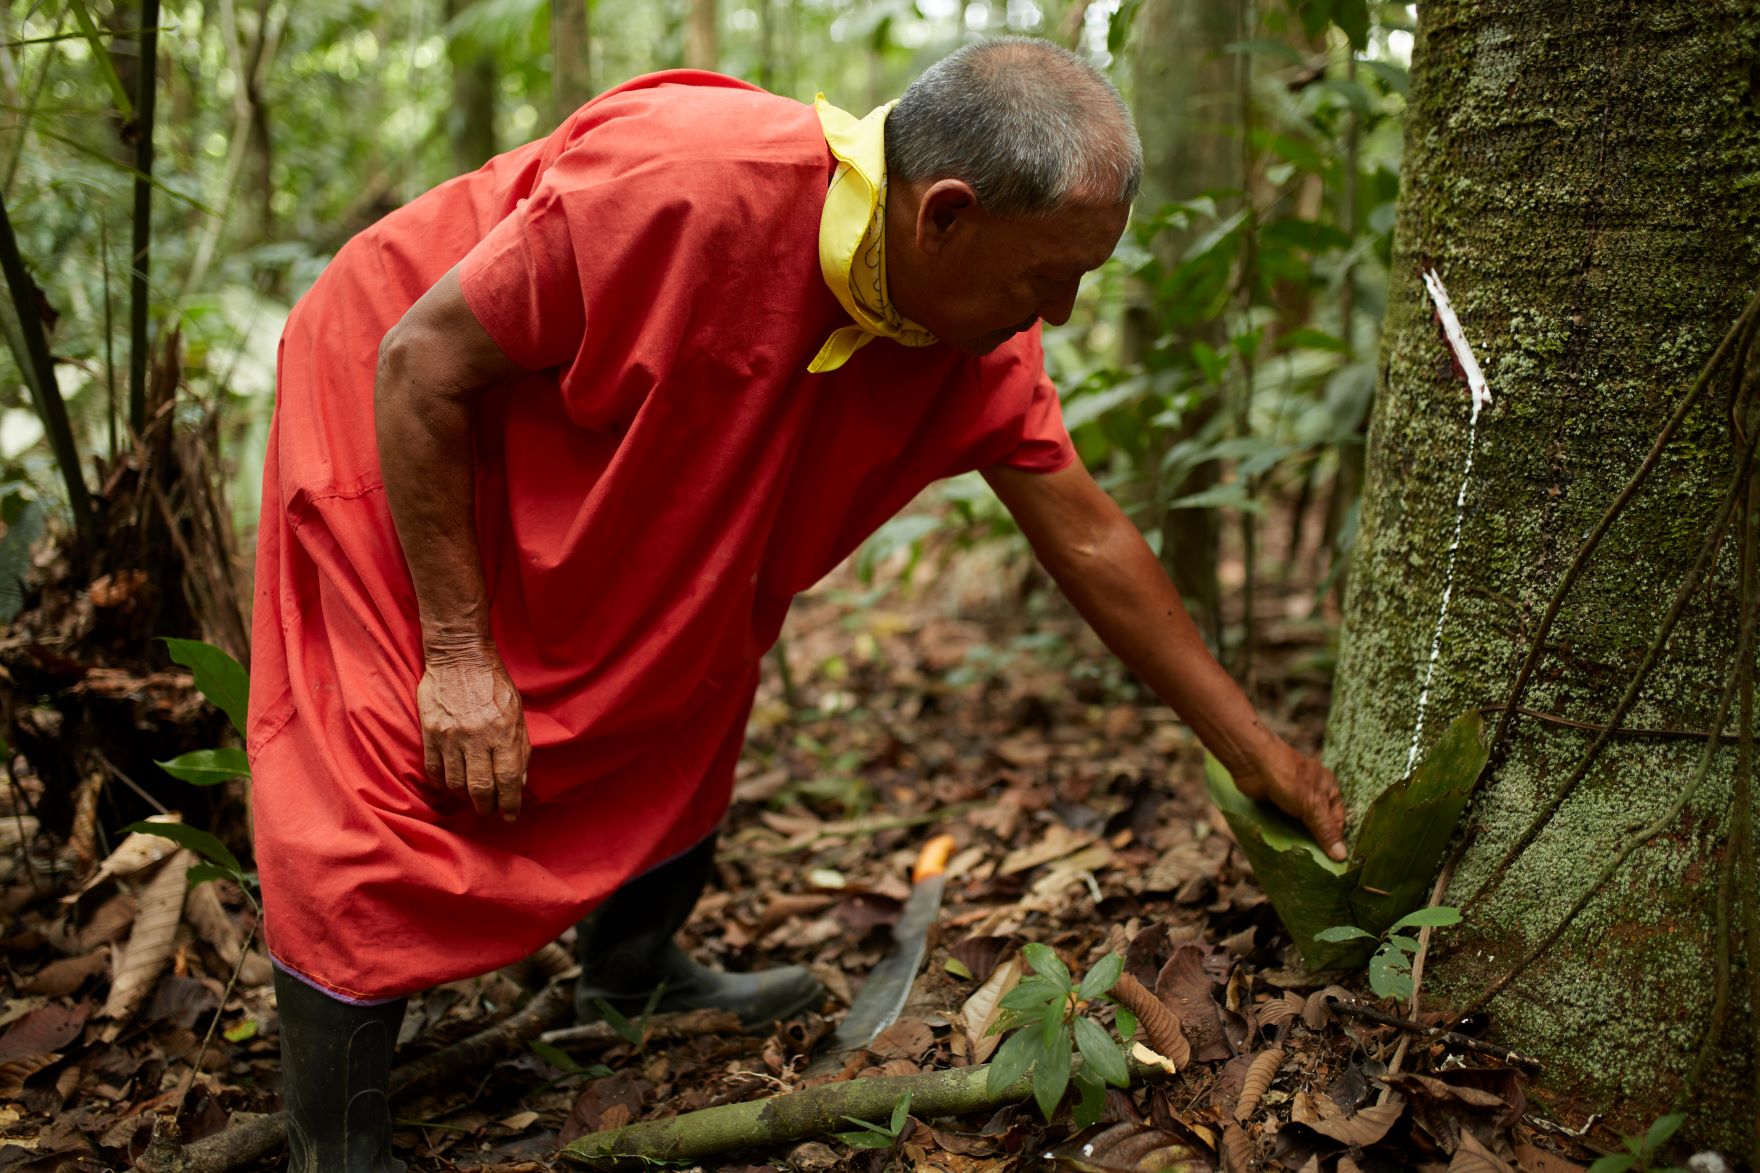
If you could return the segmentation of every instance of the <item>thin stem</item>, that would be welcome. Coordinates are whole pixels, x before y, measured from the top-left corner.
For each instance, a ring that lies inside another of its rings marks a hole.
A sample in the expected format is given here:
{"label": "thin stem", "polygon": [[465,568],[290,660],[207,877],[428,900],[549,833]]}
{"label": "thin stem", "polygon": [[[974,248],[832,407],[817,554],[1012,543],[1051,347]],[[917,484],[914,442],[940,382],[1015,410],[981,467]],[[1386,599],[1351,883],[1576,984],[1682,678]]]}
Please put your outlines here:
{"label": "thin stem", "polygon": [[[1747,444],[1716,518],[1658,630],[1608,722],[1607,728],[1596,736],[1569,777],[1495,867],[1467,904],[1475,905],[1501,882],[1513,863],[1547,825],[1585,777],[1627,712],[1633,706],[1692,595],[1696,592],[1710,558],[1730,524],[1753,463],[1758,435]],[[1729,709],[1722,708],[1712,726],[1715,735],[1707,741],[1707,754],[1719,743],[1715,732],[1720,729]]]}
{"label": "thin stem", "polygon": [[142,0],[140,58],[138,67],[135,178],[133,188],[133,242],[131,272],[131,331],[129,420],[135,432],[144,432],[146,420],[146,375],[149,347],[149,290],[151,227],[151,207],[157,52],[157,27],[160,17],[160,0]]}
{"label": "thin stem", "polygon": [[[1606,732],[1621,737],[1666,740],[1674,739],[1689,740],[1704,740],[1714,736],[1710,731],[1691,729],[1631,727],[1615,727],[1577,720],[1544,710],[1518,706],[1516,712],[1520,715],[1548,724],[1594,733]],[[1498,713],[1509,707],[1501,704],[1479,705],[1476,710],[1482,714]],[[1723,732],[1716,735],[1733,740],[1735,733]]]}
{"label": "thin stem", "polygon": [[257,926],[254,922],[240,949],[238,959],[228,980],[192,1064],[181,1080],[175,1102],[174,1115],[181,1114],[184,1102],[198,1075],[216,1029],[241,973],[243,965],[250,956],[250,947],[254,942]]}

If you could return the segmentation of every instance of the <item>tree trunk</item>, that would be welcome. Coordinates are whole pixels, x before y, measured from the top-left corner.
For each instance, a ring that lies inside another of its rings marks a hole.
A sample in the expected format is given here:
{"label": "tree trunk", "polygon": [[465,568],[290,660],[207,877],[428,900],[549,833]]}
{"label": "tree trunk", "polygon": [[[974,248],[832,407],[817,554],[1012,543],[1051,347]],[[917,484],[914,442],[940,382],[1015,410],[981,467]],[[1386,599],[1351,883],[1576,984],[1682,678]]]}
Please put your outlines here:
{"label": "tree trunk", "polygon": [[[1194,198],[1209,189],[1239,187],[1238,150],[1224,131],[1235,119],[1236,58],[1225,47],[1239,38],[1237,4],[1202,0],[1148,0],[1138,14],[1132,40],[1134,113],[1144,148],[1145,170],[1138,204],[1148,213],[1171,201]],[[1161,557],[1192,612],[1215,645],[1220,639],[1220,606],[1217,580],[1218,516],[1212,508],[1168,510],[1160,521]],[[1125,318],[1124,345],[1126,363],[1142,363],[1164,327],[1157,319],[1147,291],[1138,290]],[[1159,469],[1163,451],[1219,426],[1220,394],[1210,394],[1164,439],[1162,451],[1151,454],[1151,466]],[[1207,462],[1175,484],[1151,486],[1155,502],[1175,500],[1213,487],[1218,477],[1215,462]],[[1157,238],[1156,252],[1163,266],[1173,267],[1195,234],[1167,231]],[[1204,327],[1201,340],[1215,347],[1223,334],[1220,321]]]}
{"label": "tree trunk", "polygon": [[[1452,591],[1422,728],[1428,745],[1459,711],[1505,701],[1547,603],[1589,532],[1620,491],[1760,281],[1760,94],[1760,0],[1649,0],[1645,4],[1543,4],[1525,0],[1431,0],[1423,5],[1413,65],[1402,193],[1357,555],[1346,613],[1328,749],[1353,815],[1404,773],[1445,586],[1471,403],[1436,324],[1419,270],[1437,268],[1495,398],[1481,418]],[[1564,793],[1594,735],[1552,721],[1518,717],[1463,823],[1465,848],[1448,894],[1466,922],[1438,934],[1424,993],[1444,1004],[1468,1005],[1533,951],[1540,955],[1489,1003],[1497,1039],[1548,1064],[1542,1089],[1568,1113],[1606,1112],[1628,1134],[1680,1102],[1691,1112],[1684,1136],[1756,1158],[1750,941],[1738,907],[1719,950],[1718,889],[1756,899],[1752,875],[1731,877],[1737,752],[1726,743],[1685,811],[1631,855],[1574,919],[1567,916],[1635,828],[1661,818],[1694,772],[1704,740],[1615,735],[1539,836],[1502,867],[1543,808]],[[1608,721],[1696,557],[1741,463],[1729,420],[1730,376],[1726,365],[1563,602],[1523,704],[1597,726]],[[1624,725],[1702,731],[1711,727],[1738,656],[1738,525],[1723,541]],[[1713,1022],[1721,954],[1729,970],[1726,1020]],[[1708,1035],[1707,1064],[1695,1087],[1691,1075]]]}
{"label": "tree trunk", "polygon": [[559,123],[593,95],[590,64],[590,21],[589,0],[551,0],[551,35],[553,94],[555,105],[555,119]]}
{"label": "tree trunk", "polygon": [[[497,71],[493,54],[470,38],[452,37],[446,47],[451,73],[452,104],[447,114],[449,139],[455,173],[473,172],[496,153],[495,118]],[[446,0],[446,17],[449,22],[470,6],[471,0]]]}
{"label": "tree trunk", "polygon": [[714,70],[718,65],[717,26],[717,0],[691,0],[689,22],[686,30],[685,63],[689,69]]}

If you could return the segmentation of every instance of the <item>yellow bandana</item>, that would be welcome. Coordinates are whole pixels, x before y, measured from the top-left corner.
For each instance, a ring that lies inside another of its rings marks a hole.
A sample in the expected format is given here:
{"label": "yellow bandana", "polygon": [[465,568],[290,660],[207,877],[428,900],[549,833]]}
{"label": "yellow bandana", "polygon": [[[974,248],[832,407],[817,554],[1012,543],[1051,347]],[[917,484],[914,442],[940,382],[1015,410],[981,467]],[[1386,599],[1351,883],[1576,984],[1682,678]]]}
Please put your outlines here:
{"label": "yellow bandana", "polygon": [[873,337],[889,337],[903,345],[918,347],[933,344],[937,339],[922,327],[901,316],[890,300],[886,279],[884,238],[886,199],[884,121],[894,102],[881,106],[860,120],[832,105],[820,93],[815,104],[828,145],[839,163],[830,184],[820,224],[819,255],[824,280],[855,323],[833,331],[809,366],[810,373],[836,370]]}

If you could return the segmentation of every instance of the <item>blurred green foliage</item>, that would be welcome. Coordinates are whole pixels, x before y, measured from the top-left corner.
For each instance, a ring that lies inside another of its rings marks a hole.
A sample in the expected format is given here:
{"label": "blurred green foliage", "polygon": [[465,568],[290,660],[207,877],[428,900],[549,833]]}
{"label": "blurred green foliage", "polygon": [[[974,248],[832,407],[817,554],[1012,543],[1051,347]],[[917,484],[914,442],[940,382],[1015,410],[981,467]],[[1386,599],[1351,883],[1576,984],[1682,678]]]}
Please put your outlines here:
{"label": "blurred green foliage", "polygon": [[[1350,487],[1336,474],[1353,460],[1371,396],[1397,172],[1409,6],[1353,0],[1266,0],[1248,11],[1253,35],[1231,46],[1250,88],[1250,104],[1212,127],[1243,159],[1239,183],[1140,210],[1114,260],[1090,280],[1070,325],[1047,332],[1047,354],[1082,456],[1158,540],[1157,520],[1171,505],[1257,514],[1276,498],[1314,505],[1332,547],[1348,548]],[[451,174],[461,118],[486,118],[501,149],[544,134],[553,123],[549,0],[170,0],[161,13],[151,288],[154,335],[181,338],[180,415],[218,415],[240,528],[250,529],[273,385],[277,339],[288,308],[352,232]],[[127,367],[126,294],[133,123],[122,111],[136,75],[137,6],[120,0],[0,0],[0,186],[48,318],[56,372],[95,485],[128,435],[117,422]],[[806,101],[818,90],[857,111],[896,95],[917,71],[963,41],[1005,31],[1050,36],[1092,55],[1132,95],[1126,51],[1147,0],[720,0],[715,14],[717,67]],[[590,75],[594,88],[684,62],[693,0],[600,0],[590,5]],[[862,577],[909,568],[927,545],[954,549],[1014,531],[982,483],[971,477],[939,487],[924,513],[889,524],[857,558]],[[30,485],[48,502],[62,492],[11,349],[0,351],[0,483]],[[493,66],[483,110],[461,110],[448,47],[468,46]],[[1207,464],[1221,471],[1212,488],[1183,502],[1169,494],[1183,471]],[[1126,356],[1120,322],[1134,304],[1154,322],[1145,346]],[[1190,327],[1219,322],[1205,338]]]}

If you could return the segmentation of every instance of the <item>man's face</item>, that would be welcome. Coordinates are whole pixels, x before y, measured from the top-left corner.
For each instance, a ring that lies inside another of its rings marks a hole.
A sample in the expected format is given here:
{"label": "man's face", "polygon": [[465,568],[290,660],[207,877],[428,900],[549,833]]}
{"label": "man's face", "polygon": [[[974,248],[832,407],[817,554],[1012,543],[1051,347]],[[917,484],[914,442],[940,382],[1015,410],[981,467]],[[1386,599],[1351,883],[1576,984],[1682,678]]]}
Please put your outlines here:
{"label": "man's face", "polygon": [[924,222],[919,225],[919,247],[924,247],[924,280],[907,315],[946,342],[970,353],[986,354],[1042,319],[1054,325],[1068,321],[1081,277],[1108,259],[1125,226],[1129,205],[1075,206],[1047,217],[1009,218],[990,216],[980,208],[926,209]]}

